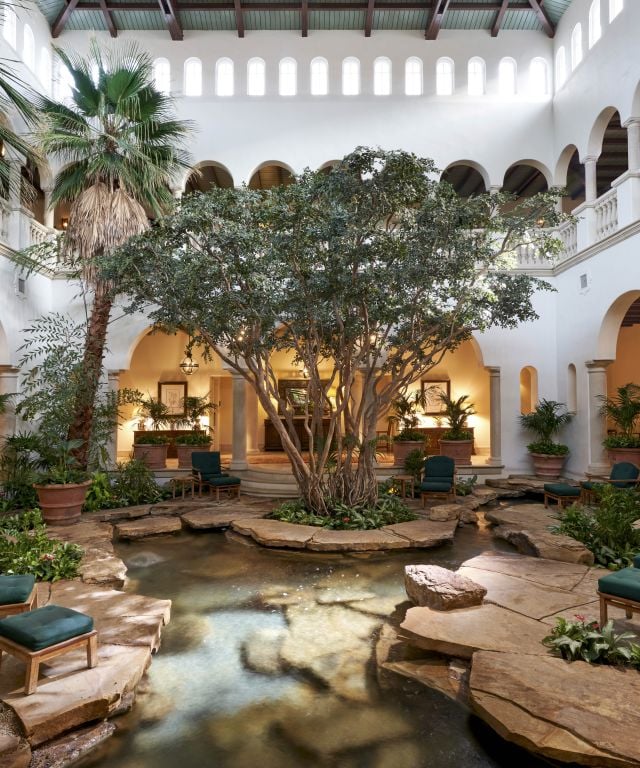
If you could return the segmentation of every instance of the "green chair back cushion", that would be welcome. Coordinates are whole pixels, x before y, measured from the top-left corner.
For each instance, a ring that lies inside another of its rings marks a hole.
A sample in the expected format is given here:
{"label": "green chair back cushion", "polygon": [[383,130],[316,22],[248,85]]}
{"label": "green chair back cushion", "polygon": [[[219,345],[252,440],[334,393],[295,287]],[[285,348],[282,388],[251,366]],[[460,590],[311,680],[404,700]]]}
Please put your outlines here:
{"label": "green chair back cushion", "polygon": [[451,457],[443,456],[433,456],[425,459],[423,470],[423,483],[434,480],[443,481],[447,481],[452,485],[455,472],[455,461]]}
{"label": "green chair back cushion", "polygon": [[0,635],[9,639],[33,651],[41,650],[86,633],[93,629],[93,619],[89,616],[71,609],[54,605],[49,605],[29,612],[8,617],[0,621]]}
{"label": "green chair back cushion", "polygon": [[207,476],[222,475],[221,467],[220,452],[216,451],[197,451],[192,453],[192,468],[200,472],[205,480]]}
{"label": "green chair back cushion", "polygon": [[0,575],[0,605],[8,605],[26,602],[33,589],[35,582],[35,577],[32,575]]}
{"label": "green chair back cushion", "polygon": [[640,469],[632,463],[628,462],[620,462],[613,465],[611,470],[610,477],[610,481],[636,481],[640,474]]}

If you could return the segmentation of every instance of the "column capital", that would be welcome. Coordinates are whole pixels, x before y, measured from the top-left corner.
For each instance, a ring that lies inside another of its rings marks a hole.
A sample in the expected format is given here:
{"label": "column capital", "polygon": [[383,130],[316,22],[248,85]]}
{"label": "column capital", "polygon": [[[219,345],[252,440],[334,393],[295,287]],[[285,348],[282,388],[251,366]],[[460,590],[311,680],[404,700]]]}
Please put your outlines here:
{"label": "column capital", "polygon": [[501,367],[499,366],[485,366],[485,370],[489,373],[490,376],[500,376],[501,374]]}
{"label": "column capital", "polygon": [[597,155],[588,155],[584,156],[583,161],[584,166],[588,163],[597,163],[598,160],[600,156],[599,154]]}
{"label": "column capital", "polygon": [[20,373],[20,368],[10,365],[0,365],[0,377],[9,376],[13,376]]}
{"label": "column capital", "polygon": [[623,128],[628,128],[631,126],[639,126],[640,128],[640,116],[636,117],[632,116],[627,119],[622,125]]}
{"label": "column capital", "polygon": [[615,361],[612,359],[595,359],[593,360],[585,361],[585,365],[587,368],[589,373],[602,371],[606,369],[610,364]]}

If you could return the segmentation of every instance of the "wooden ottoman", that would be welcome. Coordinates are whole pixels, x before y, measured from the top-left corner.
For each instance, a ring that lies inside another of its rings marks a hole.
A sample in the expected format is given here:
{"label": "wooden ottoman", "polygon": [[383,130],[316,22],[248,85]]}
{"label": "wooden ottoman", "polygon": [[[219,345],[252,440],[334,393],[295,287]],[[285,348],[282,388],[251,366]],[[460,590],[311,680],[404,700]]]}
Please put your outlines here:
{"label": "wooden ottoman", "polygon": [[30,575],[0,575],[0,618],[29,611],[37,607],[37,587],[34,576]]}
{"label": "wooden ottoman", "polygon": [[40,663],[84,646],[87,654],[87,667],[92,668],[97,665],[97,631],[93,629],[93,619],[89,616],[61,606],[51,605],[16,615],[0,620],[0,663],[3,651],[26,662],[25,695],[33,694],[37,687]]}
{"label": "wooden ottoman", "polygon": [[600,601],[600,622],[602,627],[608,621],[608,605],[624,608],[627,619],[631,619],[634,613],[640,613],[640,555],[636,555],[634,559],[634,567],[625,568],[602,577],[598,581],[598,594]]}

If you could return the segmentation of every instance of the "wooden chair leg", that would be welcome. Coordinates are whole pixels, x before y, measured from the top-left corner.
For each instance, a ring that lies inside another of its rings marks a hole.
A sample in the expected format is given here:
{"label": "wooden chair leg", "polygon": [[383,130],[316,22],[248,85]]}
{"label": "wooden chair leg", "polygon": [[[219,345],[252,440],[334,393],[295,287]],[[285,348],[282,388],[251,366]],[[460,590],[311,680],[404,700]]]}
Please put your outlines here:
{"label": "wooden chair leg", "polygon": [[605,598],[601,594],[600,599],[600,626],[603,627],[607,623],[608,617],[607,603]]}
{"label": "wooden chair leg", "polygon": [[93,668],[97,666],[98,662],[98,642],[97,633],[88,638],[87,645],[87,663],[89,668]]}
{"label": "wooden chair leg", "polygon": [[26,664],[25,695],[32,695],[36,690],[38,681],[40,661],[36,658],[29,658]]}
{"label": "wooden chair leg", "polygon": [[629,620],[633,618],[633,613],[632,609],[626,607],[625,612],[626,619],[630,619]]}
{"label": "wooden chair leg", "polygon": [[544,493],[544,500],[543,498],[545,508],[548,508],[548,497],[547,493]]}

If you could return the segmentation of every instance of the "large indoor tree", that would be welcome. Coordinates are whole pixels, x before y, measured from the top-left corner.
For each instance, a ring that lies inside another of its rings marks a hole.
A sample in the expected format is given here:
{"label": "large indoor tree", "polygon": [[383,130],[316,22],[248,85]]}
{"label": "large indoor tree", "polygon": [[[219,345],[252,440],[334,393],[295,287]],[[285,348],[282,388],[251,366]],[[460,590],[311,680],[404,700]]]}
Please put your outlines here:
{"label": "large indoor tree", "polygon": [[175,120],[171,98],[154,87],[151,58],[133,44],[105,50],[94,41],[86,58],[56,48],[56,53],[69,72],[73,83],[71,98],[63,104],[44,97],[41,104],[44,124],[39,136],[41,149],[60,164],[51,194],[51,206],[66,202],[70,207],[68,225],[59,245],[64,266],[79,270],[89,297],[89,313],[82,368],[68,438],[83,441],[77,455],[81,465],[86,466],[94,411],[102,370],[108,326],[117,286],[110,280],[102,279],[95,268],[96,260],[148,228],[150,217],[160,217],[172,208],[173,200],[170,188],[177,174],[189,166],[184,142],[192,127],[186,122]]}
{"label": "large indoor tree", "polygon": [[[551,254],[560,247],[548,229],[558,222],[553,193],[518,202],[511,196],[498,194],[461,199],[448,184],[434,181],[434,163],[405,152],[358,148],[329,173],[305,171],[293,184],[267,190],[219,189],[185,199],[179,211],[104,262],[104,278],[118,283],[131,298],[129,311],[145,309],[161,328],[186,330],[252,386],[279,435],[308,510],[327,516],[337,501],[349,505],[376,503],[376,424],[390,404],[474,332],[496,326],[510,328],[535,318],[532,293],[549,286],[536,279],[512,270],[515,247],[526,242]],[[305,369],[307,397],[302,409],[310,450],[304,455],[293,421],[300,411],[281,392],[274,367],[274,352],[285,350]]]}

